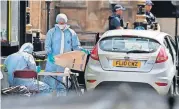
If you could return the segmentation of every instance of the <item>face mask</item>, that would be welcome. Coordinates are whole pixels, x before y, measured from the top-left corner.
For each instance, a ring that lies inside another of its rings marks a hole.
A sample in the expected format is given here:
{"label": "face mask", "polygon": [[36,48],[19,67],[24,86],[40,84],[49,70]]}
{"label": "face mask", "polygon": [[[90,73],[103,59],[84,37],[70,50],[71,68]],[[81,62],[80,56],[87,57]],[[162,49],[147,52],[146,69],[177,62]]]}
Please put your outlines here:
{"label": "face mask", "polygon": [[58,27],[62,30],[64,30],[66,26],[66,24],[62,25],[59,25],[58,23]]}

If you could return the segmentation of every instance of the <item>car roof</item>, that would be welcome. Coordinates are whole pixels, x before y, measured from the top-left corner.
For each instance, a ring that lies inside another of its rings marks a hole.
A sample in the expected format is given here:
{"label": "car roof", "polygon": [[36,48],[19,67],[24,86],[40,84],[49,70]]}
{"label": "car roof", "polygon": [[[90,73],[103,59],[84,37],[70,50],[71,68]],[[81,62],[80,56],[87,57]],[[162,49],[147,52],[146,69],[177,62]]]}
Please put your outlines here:
{"label": "car roof", "polygon": [[169,34],[162,32],[150,30],[134,30],[126,29],[124,30],[110,30],[106,32],[102,35],[101,39],[106,37],[119,36],[125,35],[130,36],[137,36],[149,38],[153,39],[157,41],[162,44],[165,36],[167,35],[170,36]]}

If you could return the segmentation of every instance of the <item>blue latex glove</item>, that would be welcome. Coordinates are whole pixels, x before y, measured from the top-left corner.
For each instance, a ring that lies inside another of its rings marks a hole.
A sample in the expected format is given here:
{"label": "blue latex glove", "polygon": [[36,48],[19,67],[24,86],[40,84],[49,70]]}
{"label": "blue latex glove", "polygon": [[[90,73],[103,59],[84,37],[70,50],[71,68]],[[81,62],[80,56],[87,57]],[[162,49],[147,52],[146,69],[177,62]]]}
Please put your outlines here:
{"label": "blue latex glove", "polygon": [[54,56],[51,54],[48,55],[48,60],[52,63],[56,62],[55,61]]}
{"label": "blue latex glove", "polygon": [[86,54],[89,55],[90,53],[90,51],[86,49],[82,48],[81,51],[82,51]]}
{"label": "blue latex glove", "polygon": [[36,71],[38,74],[41,70],[41,67],[40,66],[36,66]]}

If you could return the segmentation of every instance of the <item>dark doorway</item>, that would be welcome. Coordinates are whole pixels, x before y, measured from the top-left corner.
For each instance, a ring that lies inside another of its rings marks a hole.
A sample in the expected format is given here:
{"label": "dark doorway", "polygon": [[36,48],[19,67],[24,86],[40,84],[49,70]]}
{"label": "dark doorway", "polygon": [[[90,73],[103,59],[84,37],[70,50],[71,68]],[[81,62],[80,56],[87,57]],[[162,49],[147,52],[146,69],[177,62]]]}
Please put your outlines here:
{"label": "dark doorway", "polygon": [[163,17],[168,18],[174,18],[175,17],[175,13],[174,13],[176,9],[174,8],[176,7],[172,5],[171,1],[151,1],[155,4],[154,5],[152,9],[152,12],[156,17],[161,18],[165,18]]}
{"label": "dark doorway", "polygon": [[26,31],[26,1],[20,1],[20,46],[25,43]]}

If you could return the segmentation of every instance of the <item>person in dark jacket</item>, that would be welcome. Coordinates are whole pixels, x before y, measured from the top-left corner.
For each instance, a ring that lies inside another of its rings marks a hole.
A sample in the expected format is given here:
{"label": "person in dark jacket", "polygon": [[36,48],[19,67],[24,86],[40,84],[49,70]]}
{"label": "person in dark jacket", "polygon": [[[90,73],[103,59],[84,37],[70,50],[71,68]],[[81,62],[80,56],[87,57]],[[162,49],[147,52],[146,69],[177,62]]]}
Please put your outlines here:
{"label": "person in dark jacket", "polygon": [[123,29],[124,27],[123,20],[122,16],[123,12],[125,9],[123,6],[119,5],[115,5],[114,7],[114,11],[116,11],[112,14],[114,15],[109,16],[109,20],[108,18],[109,22],[109,30],[119,29]]}
{"label": "person in dark jacket", "polygon": [[146,19],[148,23],[148,25],[153,24],[151,23],[156,22],[156,18],[155,17],[151,12],[152,6],[155,5],[151,2],[153,1],[147,0],[146,1],[146,7],[145,5],[146,13]]}
{"label": "person in dark jacket", "polygon": [[157,24],[156,27],[157,25],[157,30],[161,31],[160,30],[160,27],[156,20],[156,18],[151,12],[152,6],[154,5],[151,0],[146,0],[146,7],[145,5],[146,13],[146,18],[148,26],[149,25],[153,25],[151,24],[157,23]]}

